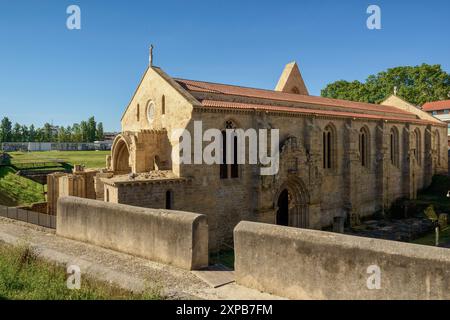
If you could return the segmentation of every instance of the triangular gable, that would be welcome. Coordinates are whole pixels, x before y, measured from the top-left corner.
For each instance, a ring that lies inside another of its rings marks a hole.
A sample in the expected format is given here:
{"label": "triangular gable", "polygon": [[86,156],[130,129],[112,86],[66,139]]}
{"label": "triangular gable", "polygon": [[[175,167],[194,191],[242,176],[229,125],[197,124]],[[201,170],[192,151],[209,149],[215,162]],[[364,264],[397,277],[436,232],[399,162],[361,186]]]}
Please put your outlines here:
{"label": "triangular gable", "polygon": [[388,106],[392,106],[400,109],[414,114],[420,118],[420,119],[432,121],[436,122],[440,122],[441,121],[426,112],[408,102],[396,95],[392,95],[387,98],[387,99],[380,103],[381,105]]}
{"label": "triangular gable", "polygon": [[275,89],[276,91],[306,95],[309,95],[308,91],[306,87],[298,66],[296,62],[292,62],[287,64],[284,69],[282,74]]}

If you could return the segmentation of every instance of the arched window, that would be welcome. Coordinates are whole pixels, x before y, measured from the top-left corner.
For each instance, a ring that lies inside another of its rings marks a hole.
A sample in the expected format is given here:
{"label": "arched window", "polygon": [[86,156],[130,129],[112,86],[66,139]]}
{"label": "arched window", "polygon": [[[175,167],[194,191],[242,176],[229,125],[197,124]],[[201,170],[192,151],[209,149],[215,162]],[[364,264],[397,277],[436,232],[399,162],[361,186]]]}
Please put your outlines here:
{"label": "arched window", "polygon": [[[237,137],[233,131],[231,135],[229,133],[227,136],[227,131],[231,130],[235,131],[236,127],[232,121],[227,121],[225,126],[225,130],[222,131],[222,162],[220,165],[220,179],[234,178],[238,178],[239,176],[238,154],[238,150],[237,143],[238,145]],[[227,156],[231,151],[233,156],[231,160],[231,163],[227,163]],[[227,148],[227,145],[229,145],[233,148]],[[231,143],[227,140],[231,138]]]}
{"label": "arched window", "polygon": [[146,109],[147,115],[147,119],[150,124],[153,122],[155,115],[155,103],[153,101],[149,101],[147,104],[147,111]]}
{"label": "arched window", "polygon": [[110,197],[109,194],[109,189],[106,189],[106,202],[109,202]]}
{"label": "arched window", "polygon": [[291,93],[296,94],[300,94],[300,92],[298,88],[297,87],[293,87],[291,90]]}
{"label": "arched window", "polygon": [[141,105],[137,104],[136,115],[136,120],[139,121],[140,121],[140,106]]}
{"label": "arched window", "polygon": [[236,136],[233,136],[233,162],[231,165],[231,178],[238,178],[239,176],[238,154],[238,150],[237,145],[238,141]]}
{"label": "arched window", "polygon": [[172,209],[173,205],[173,192],[171,190],[167,190],[166,192],[165,199],[165,208],[168,209]]}
{"label": "arched window", "polygon": [[226,132],[224,131],[222,131],[222,161],[220,165],[220,178],[223,179],[227,179],[228,177],[228,167],[226,163],[226,156],[227,152],[226,143]]}
{"label": "arched window", "polygon": [[165,115],[166,111],[165,99],[165,95],[162,95],[161,102],[161,114],[164,115]]}
{"label": "arched window", "polygon": [[397,128],[393,127],[391,130],[390,135],[390,154],[391,164],[397,167],[399,166],[399,136]]}
{"label": "arched window", "polygon": [[415,158],[418,165],[421,165],[422,159],[422,153],[421,142],[422,144],[421,138],[421,134],[419,129],[415,129],[413,136],[413,153]]}
{"label": "arched window", "polygon": [[360,129],[359,138],[359,146],[360,162],[363,167],[369,167],[370,162],[369,155],[369,150],[370,150],[369,146],[370,142],[369,135],[369,130],[365,127],[364,127]]}
{"label": "arched window", "polygon": [[336,136],[335,131],[332,125],[327,125],[324,130],[323,133],[322,141],[323,145],[323,168],[326,169],[331,169],[336,167]]}

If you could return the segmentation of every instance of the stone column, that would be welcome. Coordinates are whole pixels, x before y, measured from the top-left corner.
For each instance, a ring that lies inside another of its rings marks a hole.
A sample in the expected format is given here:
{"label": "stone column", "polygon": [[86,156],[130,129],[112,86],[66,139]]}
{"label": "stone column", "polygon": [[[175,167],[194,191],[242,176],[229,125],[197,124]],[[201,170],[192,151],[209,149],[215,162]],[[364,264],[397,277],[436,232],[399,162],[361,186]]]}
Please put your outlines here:
{"label": "stone column", "polygon": [[307,158],[308,181],[304,181],[307,187],[309,194],[308,217],[308,227],[314,229],[321,229],[321,195],[322,173],[322,154],[321,150],[322,142],[322,129],[316,122],[316,118],[312,117],[306,121],[304,128],[305,146]]}
{"label": "stone column", "polygon": [[424,164],[423,162],[424,168],[424,182],[425,186],[430,185],[432,181],[432,177],[434,173],[437,162],[437,150],[434,150],[435,146],[433,144],[433,134],[431,125],[427,125],[425,132],[424,139]]}
{"label": "stone column", "polygon": [[402,153],[406,156],[400,157],[400,162],[402,173],[402,186],[403,194],[410,199],[415,199],[415,189],[416,173],[414,169],[415,158],[412,149],[411,150],[412,143],[411,139],[413,139],[410,124],[406,123],[403,129],[403,139],[402,144],[403,148]]}
{"label": "stone column", "polygon": [[383,216],[385,214],[386,204],[388,201],[386,196],[388,191],[388,183],[387,178],[389,173],[390,155],[390,133],[385,122],[381,120],[376,127],[375,135],[376,147],[377,152],[375,156],[376,156],[376,169],[375,167],[376,175],[376,179],[377,201],[382,211]]}
{"label": "stone column", "polygon": [[351,119],[347,119],[344,125],[344,169],[344,210],[351,226],[358,225],[360,221],[358,189],[358,185],[365,182],[359,181],[360,171],[358,138],[359,140],[359,132],[357,128],[356,129],[354,123]]}

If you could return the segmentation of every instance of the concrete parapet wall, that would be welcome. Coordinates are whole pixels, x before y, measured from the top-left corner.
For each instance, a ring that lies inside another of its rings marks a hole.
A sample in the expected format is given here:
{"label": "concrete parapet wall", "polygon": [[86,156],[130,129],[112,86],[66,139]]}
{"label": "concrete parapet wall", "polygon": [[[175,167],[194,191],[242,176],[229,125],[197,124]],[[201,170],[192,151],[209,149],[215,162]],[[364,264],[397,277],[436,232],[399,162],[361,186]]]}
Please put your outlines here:
{"label": "concrete parapet wall", "polygon": [[293,228],[243,221],[234,229],[235,247],[235,271],[237,283],[252,288],[293,299],[450,299],[450,249],[431,247],[391,241],[358,237],[319,231]]}
{"label": "concrete parapet wall", "polygon": [[206,216],[187,212],[151,209],[130,206],[74,197],[63,197],[58,200],[57,235],[77,240],[84,241],[97,245],[150,259],[159,262],[172,265],[189,270],[202,268],[208,266],[208,226]]}

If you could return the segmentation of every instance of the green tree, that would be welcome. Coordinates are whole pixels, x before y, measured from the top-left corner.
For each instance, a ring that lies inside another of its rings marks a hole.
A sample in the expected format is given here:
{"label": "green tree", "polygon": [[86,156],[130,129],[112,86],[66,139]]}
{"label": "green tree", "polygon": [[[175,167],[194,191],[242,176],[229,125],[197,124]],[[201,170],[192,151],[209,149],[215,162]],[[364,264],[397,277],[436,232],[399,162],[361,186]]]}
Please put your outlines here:
{"label": "green tree", "polygon": [[27,126],[26,125],[22,125],[21,128],[22,141],[25,142],[30,142],[29,134],[29,130]]}
{"label": "green tree", "polygon": [[12,141],[17,142],[22,142],[22,134],[21,130],[22,128],[20,124],[19,123],[15,123],[12,132]]}
{"label": "green tree", "polygon": [[12,138],[12,124],[10,120],[6,117],[4,117],[1,122],[0,127],[0,138],[1,142],[10,142]]}
{"label": "green tree", "polygon": [[441,65],[435,65],[421,64],[423,65],[413,67],[409,66],[403,66],[394,68],[381,72],[376,75],[370,75],[364,83],[357,81],[350,82],[343,80],[337,81],[328,85],[322,90],[321,95],[325,97],[363,102],[380,103],[393,93],[395,86],[398,91],[398,96],[411,103],[420,106],[428,102],[448,99],[450,91],[450,75],[441,69]]}
{"label": "green tree", "polygon": [[80,123],[81,137],[81,141],[79,142],[88,142],[89,136],[89,126],[87,122],[85,121],[81,121]]}
{"label": "green tree", "polygon": [[96,133],[97,127],[96,122],[94,117],[90,117],[88,120],[87,124],[88,126],[87,131],[88,129],[88,135],[87,142],[94,142],[96,139]]}
{"label": "green tree", "polygon": [[43,141],[41,142],[52,142],[53,140],[53,129],[51,124],[47,123],[45,123],[42,131],[43,135]]}
{"label": "green tree", "polygon": [[32,125],[34,124],[30,125],[28,133],[28,141],[31,142],[35,142],[36,136],[36,130],[34,125]]}
{"label": "green tree", "polygon": [[75,142],[82,142],[82,133],[80,125],[75,123],[72,127],[72,141]]}
{"label": "green tree", "polygon": [[104,123],[100,122],[97,124],[96,135],[96,140],[101,141],[104,139],[104,133],[103,124]]}
{"label": "green tree", "polygon": [[66,137],[67,141],[65,142],[73,142],[73,137],[72,128],[71,126],[67,126],[66,131]]}
{"label": "green tree", "polygon": [[62,126],[58,129],[58,133],[57,140],[59,142],[67,142],[67,134],[66,129]]}

